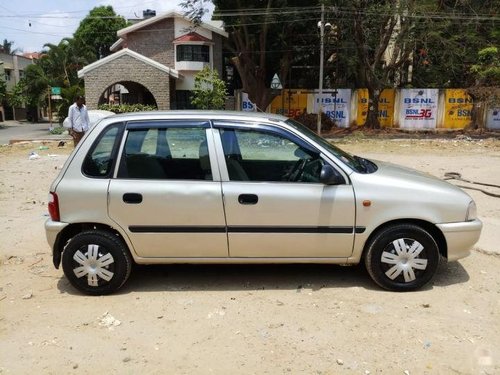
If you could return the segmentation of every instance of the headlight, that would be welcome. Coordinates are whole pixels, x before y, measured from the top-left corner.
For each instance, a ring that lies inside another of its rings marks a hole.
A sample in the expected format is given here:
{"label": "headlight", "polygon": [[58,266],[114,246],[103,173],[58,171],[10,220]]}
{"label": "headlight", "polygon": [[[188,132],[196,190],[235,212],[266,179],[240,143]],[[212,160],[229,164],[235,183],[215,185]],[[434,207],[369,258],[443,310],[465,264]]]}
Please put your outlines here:
{"label": "headlight", "polygon": [[471,201],[469,204],[467,211],[465,220],[468,221],[472,221],[476,219],[477,217],[477,209],[476,205],[474,201]]}

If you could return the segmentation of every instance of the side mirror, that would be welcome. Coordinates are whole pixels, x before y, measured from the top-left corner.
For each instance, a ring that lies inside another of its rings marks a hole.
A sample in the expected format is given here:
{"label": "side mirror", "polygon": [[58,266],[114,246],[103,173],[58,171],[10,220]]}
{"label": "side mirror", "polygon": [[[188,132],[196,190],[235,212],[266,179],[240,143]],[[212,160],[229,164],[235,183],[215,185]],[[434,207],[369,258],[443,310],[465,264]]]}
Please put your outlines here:
{"label": "side mirror", "polygon": [[343,184],[345,183],[344,179],[331,165],[325,164],[324,166],[323,164],[320,174],[320,182],[326,185],[336,185]]}

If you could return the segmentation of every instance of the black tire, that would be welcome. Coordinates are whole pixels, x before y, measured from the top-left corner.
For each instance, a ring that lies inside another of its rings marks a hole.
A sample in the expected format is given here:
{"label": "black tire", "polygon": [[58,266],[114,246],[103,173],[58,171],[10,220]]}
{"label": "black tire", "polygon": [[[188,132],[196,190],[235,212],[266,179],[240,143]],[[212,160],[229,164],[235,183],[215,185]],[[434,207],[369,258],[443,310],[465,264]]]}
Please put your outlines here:
{"label": "black tire", "polygon": [[411,224],[396,224],[382,229],[372,238],[368,245],[365,256],[365,265],[370,276],[382,288],[393,291],[412,291],[420,288],[432,279],[437,269],[440,257],[438,245],[430,233],[421,227]]}
{"label": "black tire", "polygon": [[62,265],[64,273],[67,278],[74,287],[85,294],[94,295],[103,295],[112,293],[121,288],[128,278],[131,272],[132,260],[129,252],[126,246],[120,238],[113,234],[105,231],[97,230],[83,232],[78,234],[72,238],[64,250],[62,257]]}

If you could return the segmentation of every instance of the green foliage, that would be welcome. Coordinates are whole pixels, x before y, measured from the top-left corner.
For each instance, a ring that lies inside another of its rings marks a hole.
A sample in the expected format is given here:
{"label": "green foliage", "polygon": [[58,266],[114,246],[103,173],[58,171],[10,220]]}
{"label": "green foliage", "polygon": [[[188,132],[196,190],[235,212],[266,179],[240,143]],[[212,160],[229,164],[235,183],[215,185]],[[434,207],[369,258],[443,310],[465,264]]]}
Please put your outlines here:
{"label": "green foliage", "polygon": [[55,127],[54,127],[50,130],[50,134],[56,135],[60,135],[66,132],[68,130],[61,126],[57,126]]}
{"label": "green foliage", "polygon": [[7,92],[7,103],[11,106],[16,108],[21,107],[27,102],[26,89],[25,82],[21,80],[19,83],[14,86],[11,90]]}
{"label": "green foliage", "polygon": [[19,48],[17,48],[13,49],[12,46],[14,45],[14,41],[9,41],[6,39],[5,38],[0,46],[0,52],[7,54],[11,54],[12,55],[20,51]]}
{"label": "green foliage", "polygon": [[45,46],[44,54],[38,63],[46,74],[50,81],[51,86],[68,87],[79,83],[80,81],[77,75],[77,71],[87,64],[92,62],[92,57],[77,39],[70,38],[63,38],[57,45],[48,43]]}
{"label": "green foliage", "polygon": [[[270,85],[273,76],[277,73],[283,85],[288,86],[289,82],[288,78],[292,70],[292,65],[301,66],[318,66],[319,55],[317,25],[319,14],[317,6],[320,0],[311,0],[306,3],[302,0],[248,0],[243,3],[232,0],[212,0],[215,7],[214,18],[224,22],[224,27],[229,35],[228,47],[232,56],[227,59],[226,64],[232,64],[238,72],[243,90],[247,92],[251,101],[255,103],[259,109],[265,110],[272,100],[277,94],[271,90]],[[207,0],[183,0],[180,5],[186,10],[185,14],[190,17],[195,24],[199,23],[204,12],[203,7]],[[317,69],[306,68],[299,71],[295,71],[294,77],[298,76],[297,72],[304,78],[300,82],[304,88],[314,88],[318,80]],[[235,13],[235,7],[240,9]]]}
{"label": "green foliage", "polygon": [[153,111],[158,109],[154,106],[150,105],[138,104],[101,104],[97,109],[110,111],[118,114],[123,113],[136,112],[149,111]]}
{"label": "green foliage", "polygon": [[4,78],[0,78],[0,105],[6,97],[7,95],[7,90],[5,81],[2,79]]}
{"label": "green foliage", "polygon": [[47,97],[48,87],[48,80],[44,72],[40,66],[34,64],[26,67],[24,76],[22,80],[26,91],[25,92],[27,100],[27,104],[30,106],[34,106],[43,105],[43,104]]}
{"label": "green foliage", "polygon": [[216,70],[212,70],[206,65],[202,70],[195,75],[195,81],[193,93],[191,99],[191,103],[197,108],[206,110],[208,109],[219,110],[224,108],[225,100],[227,93],[225,82],[220,79]]}
{"label": "green foliage", "polygon": [[437,14],[441,16],[415,19],[415,34],[413,40],[415,47],[413,62],[413,80],[412,84],[416,87],[466,87],[474,84],[475,78],[471,71],[470,67],[478,62],[477,51],[491,45],[498,45],[500,41],[500,35],[497,25],[494,20],[481,19],[475,15],[494,16],[498,13],[498,1],[480,0],[450,1],[421,0],[416,8],[419,14]]}
{"label": "green foliage", "polygon": [[83,47],[92,53],[95,60],[107,56],[111,53],[110,48],[117,38],[116,34],[118,30],[127,26],[126,20],[122,17],[116,15],[112,6],[100,6],[92,9],[89,14],[80,23],[78,28],[74,34],[75,39],[81,42]]}
{"label": "green foliage", "polygon": [[483,49],[478,52],[478,64],[472,65],[471,72],[476,79],[477,83],[483,86],[496,86],[500,85],[500,53],[497,47],[488,47]]}

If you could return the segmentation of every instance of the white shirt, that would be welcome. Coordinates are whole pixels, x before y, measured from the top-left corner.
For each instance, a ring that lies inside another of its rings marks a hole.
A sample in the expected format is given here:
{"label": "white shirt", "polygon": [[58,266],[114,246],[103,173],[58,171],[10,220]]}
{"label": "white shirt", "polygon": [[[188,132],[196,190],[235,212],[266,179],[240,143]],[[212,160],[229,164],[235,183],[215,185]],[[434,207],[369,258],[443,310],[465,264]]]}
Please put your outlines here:
{"label": "white shirt", "polygon": [[69,107],[68,116],[69,121],[73,129],[78,132],[86,132],[89,128],[89,123],[90,123],[86,105],[82,105],[82,108],[78,107],[76,102]]}

